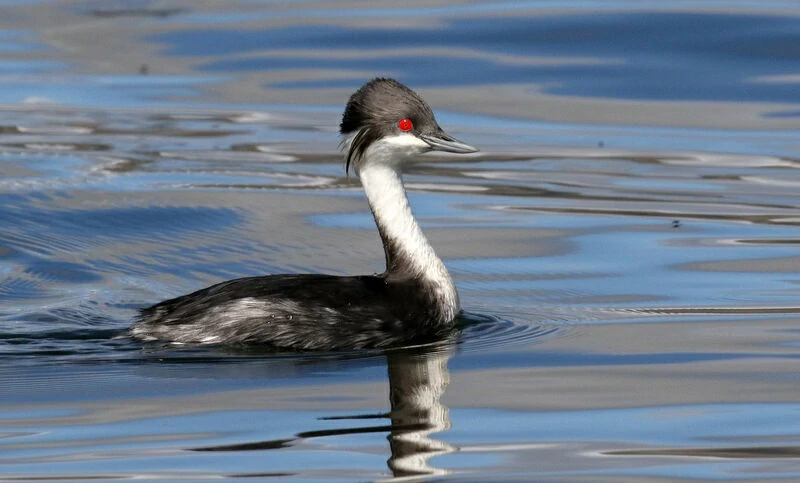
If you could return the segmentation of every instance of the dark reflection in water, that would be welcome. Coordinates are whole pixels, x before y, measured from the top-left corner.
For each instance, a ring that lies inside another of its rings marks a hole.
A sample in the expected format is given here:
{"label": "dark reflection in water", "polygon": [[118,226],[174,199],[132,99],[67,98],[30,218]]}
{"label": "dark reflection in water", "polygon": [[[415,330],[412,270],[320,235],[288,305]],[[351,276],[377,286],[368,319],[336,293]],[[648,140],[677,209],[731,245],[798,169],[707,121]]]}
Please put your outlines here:
{"label": "dark reflection in water", "polygon": [[[199,447],[190,450],[201,452],[227,452],[273,450],[287,448],[308,439],[353,434],[382,433],[387,431],[390,450],[390,455],[387,464],[394,477],[444,474],[448,472],[431,466],[429,460],[435,456],[452,452],[457,449],[431,436],[451,428],[448,409],[441,401],[450,379],[447,363],[453,352],[453,344],[444,342],[433,347],[394,350],[386,354],[388,370],[390,413],[386,414],[358,414],[349,416],[321,417],[322,420],[348,420],[354,423],[353,427],[324,430],[303,431],[296,433],[295,438],[248,442],[226,445]],[[389,424],[363,425],[364,421],[389,419]]]}
{"label": "dark reflection in water", "polygon": [[800,458],[800,446],[755,446],[751,447],[737,447],[703,448],[662,449],[646,450],[635,450],[613,451],[606,452],[607,455],[626,456],[681,456],[703,458],[755,459],[792,458]]}

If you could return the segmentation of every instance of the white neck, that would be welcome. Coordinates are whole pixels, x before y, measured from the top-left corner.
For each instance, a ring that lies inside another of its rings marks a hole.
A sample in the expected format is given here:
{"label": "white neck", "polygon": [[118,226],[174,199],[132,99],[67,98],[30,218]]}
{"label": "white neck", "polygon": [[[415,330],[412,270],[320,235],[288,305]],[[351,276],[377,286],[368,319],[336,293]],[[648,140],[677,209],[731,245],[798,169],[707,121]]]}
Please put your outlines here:
{"label": "white neck", "polygon": [[375,161],[369,155],[381,155],[370,149],[366,154],[369,159],[358,168],[358,173],[367,196],[375,221],[378,226],[385,250],[388,276],[398,274],[411,277],[424,283],[435,298],[444,318],[452,319],[459,311],[458,295],[454,284],[446,268],[429,243],[412,214],[396,163]]}

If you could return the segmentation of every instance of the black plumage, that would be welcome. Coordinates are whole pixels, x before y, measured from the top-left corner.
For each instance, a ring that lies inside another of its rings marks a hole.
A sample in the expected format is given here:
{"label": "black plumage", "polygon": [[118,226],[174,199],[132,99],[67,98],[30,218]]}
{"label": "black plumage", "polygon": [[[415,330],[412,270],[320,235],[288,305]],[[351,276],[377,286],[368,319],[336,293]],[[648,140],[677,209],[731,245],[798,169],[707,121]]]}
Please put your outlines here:
{"label": "black plumage", "polygon": [[[452,325],[433,323],[436,317],[430,317],[430,311],[436,308],[432,300],[426,300],[428,291],[413,280],[391,283],[387,280],[391,275],[346,277],[312,274],[300,274],[241,278],[221,283],[190,294],[165,301],[143,310],[138,325],[154,339],[183,343],[265,344],[302,350],[332,350],[389,347],[435,340],[452,330]],[[219,323],[222,317],[235,318],[235,324]]]}

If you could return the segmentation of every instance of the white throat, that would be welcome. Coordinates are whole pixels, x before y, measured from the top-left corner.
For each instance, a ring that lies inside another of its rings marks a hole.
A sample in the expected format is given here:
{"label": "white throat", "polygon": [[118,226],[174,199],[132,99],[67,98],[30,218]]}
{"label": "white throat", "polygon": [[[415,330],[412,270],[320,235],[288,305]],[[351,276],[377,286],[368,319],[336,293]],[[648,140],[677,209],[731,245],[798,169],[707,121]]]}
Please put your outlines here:
{"label": "white throat", "polygon": [[[459,310],[458,295],[454,284],[444,264],[436,254],[413,216],[402,182],[398,165],[411,154],[420,152],[419,145],[414,145],[411,137],[424,144],[424,142],[412,136],[404,135],[382,140],[369,147],[363,159],[356,167],[385,247],[387,267],[387,273],[403,272],[423,282],[431,288],[441,309],[451,318],[455,316]],[[397,142],[400,137],[408,147],[408,152],[397,149]]]}

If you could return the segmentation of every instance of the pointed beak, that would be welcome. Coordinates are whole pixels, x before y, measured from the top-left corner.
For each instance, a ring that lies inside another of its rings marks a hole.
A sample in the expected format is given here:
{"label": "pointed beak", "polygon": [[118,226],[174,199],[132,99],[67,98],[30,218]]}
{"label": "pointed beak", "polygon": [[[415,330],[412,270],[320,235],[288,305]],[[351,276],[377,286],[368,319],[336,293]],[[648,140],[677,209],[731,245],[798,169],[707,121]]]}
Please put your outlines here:
{"label": "pointed beak", "polygon": [[442,131],[440,131],[432,135],[421,135],[420,138],[430,146],[431,150],[446,152],[463,154],[470,153],[474,153],[479,151],[478,149],[470,145],[461,142]]}

